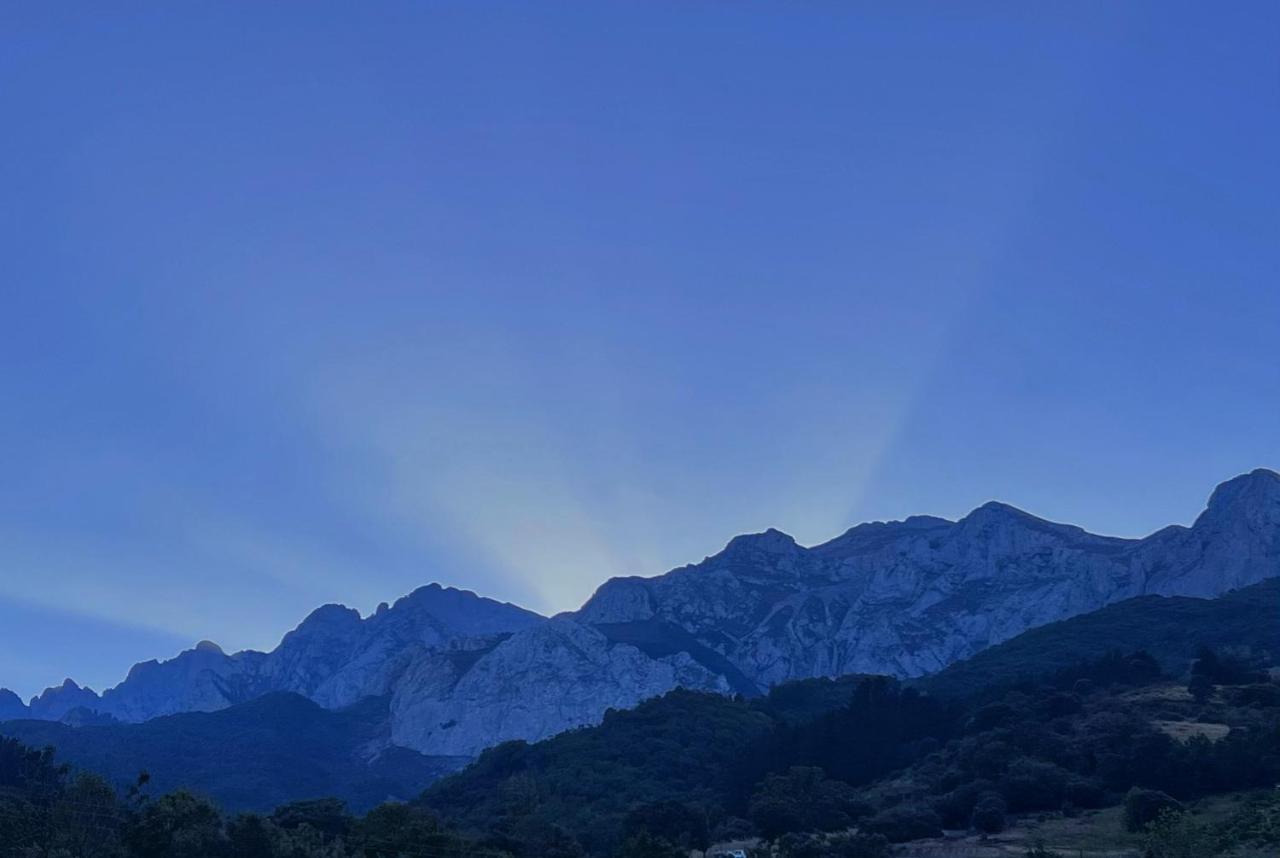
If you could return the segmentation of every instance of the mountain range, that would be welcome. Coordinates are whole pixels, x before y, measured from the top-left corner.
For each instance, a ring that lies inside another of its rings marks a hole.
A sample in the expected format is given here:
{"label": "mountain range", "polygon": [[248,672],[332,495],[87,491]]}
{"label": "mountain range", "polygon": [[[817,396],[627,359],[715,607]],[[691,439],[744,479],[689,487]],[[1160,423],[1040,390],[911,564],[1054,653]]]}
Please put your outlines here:
{"label": "mountain range", "polygon": [[752,696],[789,680],[867,672],[909,678],[931,674],[1026,631],[1141,595],[1212,597],[1280,575],[1280,475],[1262,468],[1219,485],[1192,527],[1170,526],[1142,539],[1109,538],[1041,519],[1002,503],[987,503],[957,521],[925,516],[859,525],[821,546],[803,547],[778,530],[736,537],[715,556],[659,576],[610,579],[577,611],[549,618],[464,591],[430,584],[364,618],[352,609],[330,604],[314,611],[271,652],[226,653],[207,641],[167,661],[139,663],[120,684],[99,695],[68,680],[25,703],[0,689],[0,718],[139,722],[184,712],[214,712],[276,692],[291,692],[335,711],[372,698],[385,699],[386,729],[363,748],[370,758],[395,745],[435,757],[468,757],[507,739],[535,740],[599,721],[610,708],[627,708],[677,687]]}

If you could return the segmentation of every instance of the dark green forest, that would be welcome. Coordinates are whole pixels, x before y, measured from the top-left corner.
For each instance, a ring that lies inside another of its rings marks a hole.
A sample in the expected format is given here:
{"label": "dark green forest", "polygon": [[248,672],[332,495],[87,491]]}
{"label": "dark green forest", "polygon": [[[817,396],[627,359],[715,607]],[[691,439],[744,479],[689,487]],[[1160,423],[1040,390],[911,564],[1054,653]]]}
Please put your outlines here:
{"label": "dark green forest", "polygon": [[341,710],[328,710],[299,695],[277,692],[219,711],[182,713],[135,724],[108,721],[79,726],[50,721],[26,720],[0,724],[0,732],[34,747],[55,746],[60,760],[102,775],[118,787],[128,785],[143,769],[151,774],[150,789],[158,793],[185,787],[216,800],[224,809],[266,811],[297,796],[329,796],[342,799],[352,809],[363,812],[392,796],[409,800],[434,780],[465,765],[466,758],[428,757],[405,748],[389,747],[371,761],[363,758],[358,749],[386,741],[388,698],[375,696]]}

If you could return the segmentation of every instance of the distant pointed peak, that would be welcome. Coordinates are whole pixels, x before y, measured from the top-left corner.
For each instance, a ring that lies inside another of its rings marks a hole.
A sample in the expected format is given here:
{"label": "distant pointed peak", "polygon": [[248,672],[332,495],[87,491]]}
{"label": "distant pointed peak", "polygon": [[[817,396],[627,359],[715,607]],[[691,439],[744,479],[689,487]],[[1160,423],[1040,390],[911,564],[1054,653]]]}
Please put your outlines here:
{"label": "distant pointed peak", "polygon": [[977,511],[999,512],[997,513],[1020,515],[1028,515],[1023,511],[1007,503],[995,500],[990,500],[978,507]]}
{"label": "distant pointed peak", "polygon": [[396,600],[393,608],[403,604],[424,603],[455,603],[459,601],[489,602],[494,601],[481,596],[471,590],[444,585],[437,582],[432,582],[418,587],[406,595]]}
{"label": "distant pointed peak", "polygon": [[1085,534],[1083,530],[1077,526],[1064,524],[1041,518],[1009,504],[997,501],[990,501],[978,507],[962,519],[958,524],[971,526],[996,525],[1027,527],[1038,529],[1048,529],[1061,533],[1070,533]]}
{"label": "distant pointed peak", "polygon": [[80,686],[72,679],[68,677],[59,685],[54,687],[48,687],[32,700],[58,697],[64,694],[84,694],[96,697],[97,695],[93,689],[87,686]]}
{"label": "distant pointed peak", "polygon": [[992,500],[979,506],[963,518],[961,522],[980,522],[1000,520],[1034,520],[1034,516],[1018,508],[1003,502]]}

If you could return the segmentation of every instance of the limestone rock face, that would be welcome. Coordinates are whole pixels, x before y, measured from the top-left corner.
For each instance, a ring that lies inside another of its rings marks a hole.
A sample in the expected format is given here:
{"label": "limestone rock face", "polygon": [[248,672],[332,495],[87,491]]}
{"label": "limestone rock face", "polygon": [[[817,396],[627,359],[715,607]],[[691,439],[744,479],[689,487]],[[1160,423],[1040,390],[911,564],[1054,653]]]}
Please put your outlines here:
{"label": "limestone rock face", "polygon": [[676,687],[750,694],[791,679],[879,672],[907,678],[933,672],[1031,628],[1144,594],[1211,597],[1280,574],[1280,474],[1260,469],[1220,485],[1192,527],[1169,527],[1143,539],[1118,539],[1039,519],[1005,504],[988,503],[956,522],[928,516],[859,525],[827,543],[806,549],[776,530],[736,537],[717,555],[657,577],[612,578],[578,611],[548,620],[516,607],[431,584],[366,618],[337,604],[318,608],[272,652],[227,654],[207,642],[166,662],[137,664],[123,684],[98,696],[69,682],[32,700],[29,717],[59,718],[80,705],[130,722],[179,711],[216,709],[272,691],[296,691],[329,708],[343,707],[369,697],[390,695],[389,742],[433,755],[471,755],[507,739],[535,740],[600,720],[609,708],[627,707]]}
{"label": "limestone rock face", "polygon": [[[509,604],[484,599],[472,593],[432,584],[421,588],[365,619],[354,609],[329,604],[314,611],[270,653],[248,651],[227,655],[215,644],[206,641],[168,661],[136,664],[124,682],[90,701],[79,699],[75,703],[132,723],[184,711],[213,711],[278,690],[302,694],[329,708],[339,708],[372,696],[389,695],[396,679],[420,649],[476,646],[543,621],[541,616]],[[45,703],[36,717],[61,718],[73,705]]]}
{"label": "limestone rock face", "polygon": [[392,742],[414,748],[431,748],[434,755],[474,755],[487,746],[510,739],[540,739],[577,726],[598,723],[607,708],[626,708],[677,687],[728,692],[728,682],[684,652],[653,658],[632,645],[612,642],[604,633],[566,617],[561,617],[516,634],[473,659],[454,653],[435,653],[418,660],[402,679],[392,700]]}
{"label": "limestone rock face", "polygon": [[699,641],[724,656],[761,688],[789,679],[857,673],[916,676],[936,670],[1036,626],[1100,608],[1112,602],[1143,594],[1212,596],[1280,574],[1280,475],[1262,469],[1222,484],[1192,528],[1170,527],[1140,541],[1096,536],[1072,526],[1050,523],[1000,503],[988,503],[957,522],[928,517],[861,525],[824,544],[806,550],[776,531],[734,539],[720,555],[652,579],[627,578],[608,581],[578,613],[580,621],[614,623],[658,618],[687,630]]}
{"label": "limestone rock face", "polygon": [[58,720],[71,711],[80,708],[94,709],[100,705],[100,698],[92,689],[80,686],[68,677],[61,686],[48,688],[29,702],[29,717],[42,720]]}

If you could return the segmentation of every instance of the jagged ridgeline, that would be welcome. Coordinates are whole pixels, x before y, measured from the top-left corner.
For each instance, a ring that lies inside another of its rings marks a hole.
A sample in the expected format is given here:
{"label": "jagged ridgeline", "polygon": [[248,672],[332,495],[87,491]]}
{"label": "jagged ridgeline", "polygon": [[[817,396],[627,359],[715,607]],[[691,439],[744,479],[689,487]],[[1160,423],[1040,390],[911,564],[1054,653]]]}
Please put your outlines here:
{"label": "jagged ridgeline", "polygon": [[[7,722],[0,730],[33,747],[55,746],[59,757],[126,787],[142,769],[150,773],[155,792],[185,787],[213,797],[228,810],[269,810],[287,801],[324,795],[338,797],[358,812],[388,798],[407,799],[470,761],[467,757],[430,757],[386,744],[388,698],[370,698],[343,709],[328,711],[296,694],[280,692],[212,713],[186,713],[139,723],[68,724],[33,720]],[[767,736],[781,725],[811,723],[846,706],[866,677],[851,675],[834,680],[806,679],[775,686],[767,696],[750,698],[678,690],[632,710],[613,711],[600,727],[570,732],[536,744],[508,743],[481,757],[480,764],[428,794],[433,808],[476,824],[500,815],[504,784],[513,777],[540,779],[545,813],[580,819],[583,828],[616,825],[633,804],[673,797],[692,803],[744,802],[760,771],[743,772],[744,759],[785,770],[794,748],[761,752]],[[1099,665],[1118,659],[1122,673],[1132,652],[1146,653],[1170,681],[1184,683],[1196,655],[1205,646],[1267,665],[1280,660],[1280,579],[1271,579],[1215,599],[1143,596],[1027,632],[934,675],[907,683],[943,702],[930,716],[953,711],[950,703],[1058,681],[1070,688],[1077,674],[1097,675]],[[822,747],[799,760],[821,764]],[[829,742],[874,745],[851,736]],[[903,762],[897,750],[880,767]]]}
{"label": "jagged ridgeline", "polygon": [[168,661],[139,664],[120,685],[99,695],[69,682],[24,704],[13,695],[0,696],[0,718],[69,719],[81,724],[105,717],[131,723],[183,712],[213,712],[275,692],[295,693],[333,710],[373,698],[386,699],[386,726],[363,750],[369,760],[388,747],[404,747],[431,757],[469,757],[508,739],[536,740],[601,720],[606,710],[627,708],[674,688],[753,696],[787,680],[861,673],[911,678],[931,674],[1026,631],[1141,595],[1213,597],[1280,575],[1280,475],[1259,469],[1220,485],[1192,527],[1171,526],[1143,539],[1119,539],[1040,519],[1001,503],[988,503],[956,522],[930,517],[861,525],[824,544],[806,548],[778,531],[738,537],[713,558],[655,577],[610,579],[579,611],[550,618],[455,589],[427,586],[364,618],[351,609],[330,605],[316,610],[272,652],[226,653],[207,642]]}

